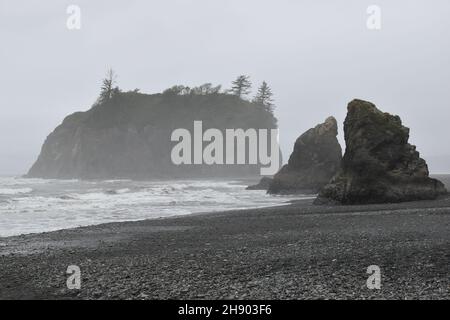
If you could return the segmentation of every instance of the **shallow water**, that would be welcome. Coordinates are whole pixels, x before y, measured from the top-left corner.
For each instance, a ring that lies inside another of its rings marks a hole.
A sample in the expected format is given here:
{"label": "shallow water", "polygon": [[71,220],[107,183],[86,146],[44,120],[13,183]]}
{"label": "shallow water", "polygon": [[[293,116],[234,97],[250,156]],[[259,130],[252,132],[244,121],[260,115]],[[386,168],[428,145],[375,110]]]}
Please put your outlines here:
{"label": "shallow water", "polygon": [[179,180],[173,181],[152,181],[148,182],[125,180],[91,181],[29,179],[10,177],[0,177],[0,237],[31,233],[45,232],[82,226],[93,225],[110,222],[131,221],[203,212],[222,211],[226,210],[265,207],[284,204],[290,200],[302,198],[301,196],[292,197],[267,195],[264,191],[246,191],[244,185],[236,181]]}

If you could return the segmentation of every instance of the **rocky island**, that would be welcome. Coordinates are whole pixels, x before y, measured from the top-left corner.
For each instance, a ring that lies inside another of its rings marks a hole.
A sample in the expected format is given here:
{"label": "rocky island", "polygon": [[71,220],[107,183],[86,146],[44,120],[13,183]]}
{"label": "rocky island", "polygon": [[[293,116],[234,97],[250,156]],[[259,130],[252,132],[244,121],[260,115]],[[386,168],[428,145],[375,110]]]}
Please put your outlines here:
{"label": "rocky island", "polygon": [[409,137],[409,128],[403,126],[400,117],[382,112],[372,103],[361,100],[354,100],[348,104],[348,113],[344,125],[346,148],[341,167],[338,173],[329,184],[322,189],[316,203],[362,204],[391,203],[410,201],[436,199],[438,196],[448,194],[444,184],[437,180],[429,177],[429,171],[425,160],[421,158],[415,146],[408,143]]}
{"label": "rocky island", "polygon": [[257,101],[250,102],[236,95],[220,92],[218,87],[212,87],[207,84],[196,88],[190,88],[177,86],[158,94],[143,94],[136,91],[122,92],[113,88],[110,98],[97,101],[87,112],[77,112],[67,117],[47,138],[37,160],[29,171],[27,177],[37,178],[76,179],[125,179],[206,178],[237,177],[259,175],[260,166],[252,164],[242,165],[174,165],[171,160],[171,150],[174,144],[171,140],[171,134],[175,129],[182,128],[192,131],[195,121],[202,121],[204,129],[215,128],[223,131],[230,128],[249,129],[277,129],[277,121],[270,109]]}
{"label": "rocky island", "polygon": [[283,166],[279,172],[275,175],[268,188],[268,193],[273,194],[317,193],[324,186],[325,186],[336,173],[339,168],[342,157],[342,149],[337,139],[338,131],[337,120],[333,117],[329,117],[321,124],[307,131],[298,138],[295,144],[293,152],[290,157],[287,165]]}

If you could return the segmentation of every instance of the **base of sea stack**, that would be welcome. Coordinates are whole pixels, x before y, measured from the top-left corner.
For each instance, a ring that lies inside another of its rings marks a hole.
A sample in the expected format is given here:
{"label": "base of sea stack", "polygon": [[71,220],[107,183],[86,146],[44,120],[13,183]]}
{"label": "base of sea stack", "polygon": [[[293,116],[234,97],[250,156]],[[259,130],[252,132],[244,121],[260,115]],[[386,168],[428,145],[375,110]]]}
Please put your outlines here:
{"label": "base of sea stack", "polygon": [[333,205],[340,204],[347,205],[370,204],[393,203],[397,203],[424,200],[435,200],[442,196],[449,195],[443,183],[438,180],[430,178],[418,179],[411,181],[407,181],[394,183],[381,181],[371,182],[356,181],[350,184],[345,180],[337,180],[323,188],[314,204],[319,205]]}

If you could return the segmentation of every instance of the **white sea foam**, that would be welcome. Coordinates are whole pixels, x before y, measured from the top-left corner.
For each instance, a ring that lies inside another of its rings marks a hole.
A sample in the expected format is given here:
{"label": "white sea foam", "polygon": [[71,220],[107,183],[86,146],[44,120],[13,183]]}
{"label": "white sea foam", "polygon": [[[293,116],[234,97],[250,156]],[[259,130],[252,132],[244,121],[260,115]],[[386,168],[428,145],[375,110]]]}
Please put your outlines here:
{"label": "white sea foam", "polygon": [[195,213],[272,206],[285,204],[292,197],[277,197],[266,195],[265,191],[246,191],[244,185],[240,185],[235,181],[200,181],[190,180],[142,182],[126,180],[92,181],[24,179],[0,178],[0,237],[29,233],[43,232],[110,222],[131,221]]}
{"label": "white sea foam", "polygon": [[0,188],[0,195],[9,195],[24,194],[32,192],[34,190],[31,188]]}

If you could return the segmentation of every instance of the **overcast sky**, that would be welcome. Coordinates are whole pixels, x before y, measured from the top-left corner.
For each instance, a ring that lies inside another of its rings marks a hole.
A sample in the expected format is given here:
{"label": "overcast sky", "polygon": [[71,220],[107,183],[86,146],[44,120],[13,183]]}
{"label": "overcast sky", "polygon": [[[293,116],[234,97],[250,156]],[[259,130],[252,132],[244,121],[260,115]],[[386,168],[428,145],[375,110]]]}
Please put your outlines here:
{"label": "overcast sky", "polygon": [[[416,145],[433,172],[450,172],[449,122],[450,118],[450,0],[421,1],[403,0],[370,1],[358,0],[176,0],[126,1],[0,0],[0,173],[24,174],[35,160],[47,135],[70,113],[90,108],[98,95],[100,81],[109,65],[116,70],[120,87],[124,90],[138,88],[147,93],[158,92],[175,84],[194,86],[207,82],[227,86],[239,74],[249,74],[256,85],[265,79],[272,87],[276,97],[281,141],[284,157],[288,157],[297,135],[333,114],[342,126],[348,102],[354,98],[370,100],[384,111],[400,115],[407,126],[411,128],[411,142]],[[67,30],[67,7],[73,4],[81,8],[81,30]],[[366,11],[373,3],[381,8],[381,30],[368,30],[366,23],[369,16]]]}

